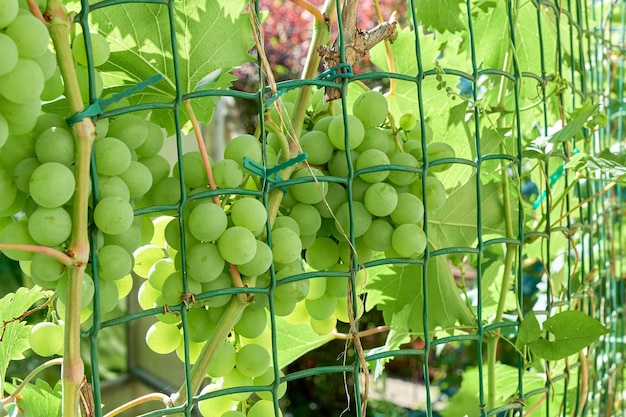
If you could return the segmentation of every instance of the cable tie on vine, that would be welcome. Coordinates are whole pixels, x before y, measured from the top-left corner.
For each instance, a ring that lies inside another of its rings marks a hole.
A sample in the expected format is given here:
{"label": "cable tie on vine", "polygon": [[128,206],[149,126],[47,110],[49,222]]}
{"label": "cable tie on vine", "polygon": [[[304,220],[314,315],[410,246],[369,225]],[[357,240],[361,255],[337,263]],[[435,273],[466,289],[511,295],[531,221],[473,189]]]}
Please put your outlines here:
{"label": "cable tie on vine", "polygon": [[[564,166],[562,165],[557,168],[549,177],[550,182],[549,183],[549,188],[552,188],[556,183],[564,174]],[[541,195],[537,197],[532,206],[533,210],[537,209],[545,198],[547,197],[547,192],[548,191],[544,190]],[[573,154],[579,153],[579,149],[574,149]]]}
{"label": "cable tie on vine", "polygon": [[275,101],[284,95],[284,94],[289,90],[285,88],[281,88],[281,89],[267,99],[265,103],[265,107],[266,109],[270,107],[273,103]]}
{"label": "cable tie on vine", "polygon": [[254,174],[266,179],[269,183],[275,184],[283,180],[277,177],[279,172],[304,161],[308,157],[308,153],[301,153],[290,159],[281,163],[277,164],[270,168],[268,168],[246,157],[243,158],[243,167]]}
{"label": "cable tie on vine", "polygon": [[349,78],[354,75],[352,65],[348,63],[341,63],[332,67],[319,74],[315,79],[322,81],[333,81],[340,78]]}
{"label": "cable tie on vine", "polygon": [[81,121],[86,118],[96,117],[104,113],[106,108],[110,105],[130,96],[146,88],[159,82],[163,78],[163,74],[155,74],[147,78],[147,79],[125,89],[118,93],[113,94],[109,97],[104,99],[95,99],[94,102],[87,107],[82,111],[71,116],[66,119],[67,124],[71,127],[72,125]]}

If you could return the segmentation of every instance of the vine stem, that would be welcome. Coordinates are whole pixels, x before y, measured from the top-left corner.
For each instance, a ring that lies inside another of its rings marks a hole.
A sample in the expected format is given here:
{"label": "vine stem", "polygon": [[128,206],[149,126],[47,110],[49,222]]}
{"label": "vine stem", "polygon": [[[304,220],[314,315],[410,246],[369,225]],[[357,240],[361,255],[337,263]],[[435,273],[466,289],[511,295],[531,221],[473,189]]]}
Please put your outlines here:
{"label": "vine stem", "polygon": [[[89,175],[91,152],[96,133],[93,121],[88,118],[71,125],[75,142],[75,167],[76,189],[73,202],[72,231],[71,241],[67,254],[74,262],[68,268],[68,291],[66,301],[64,348],[62,371],[62,416],[67,417],[77,417],[79,412],[80,387],[83,381],[84,366],[80,353],[80,316],[83,274],[89,260],[90,250],[88,235],[88,203],[90,175]],[[64,87],[70,114],[80,113],[84,108],[70,46],[70,34],[72,22],[66,14],[61,0],[49,0],[45,17],[48,22],[49,33],[54,45],[59,67],[64,83]]]}
{"label": "vine stem", "polygon": [[44,363],[35,368],[34,370],[29,373],[15,390],[14,392],[7,397],[0,400],[0,404],[7,404],[11,402],[16,399],[19,393],[35,376],[44,370],[50,367],[62,364],[63,358],[55,358]]}
{"label": "vine stem", "polygon": [[[394,73],[396,72],[395,62],[392,51],[391,47],[391,43],[387,38],[384,41],[389,72]],[[385,22],[382,13],[379,0],[374,0],[374,4],[375,10],[377,16],[378,24]],[[388,95],[392,97],[396,90],[397,81],[395,77],[390,77],[388,82],[390,82]]]}
{"label": "vine stem", "polygon": [[167,405],[170,404],[170,397],[164,394],[160,393],[150,393],[134,399],[131,401],[107,413],[104,417],[113,417],[141,404],[153,401],[157,401],[162,402]]}
{"label": "vine stem", "polygon": [[74,259],[62,252],[53,248],[43,246],[22,244],[0,244],[0,251],[9,250],[20,250],[32,252],[41,253],[49,256],[57,260],[66,266],[70,266],[74,264]]}

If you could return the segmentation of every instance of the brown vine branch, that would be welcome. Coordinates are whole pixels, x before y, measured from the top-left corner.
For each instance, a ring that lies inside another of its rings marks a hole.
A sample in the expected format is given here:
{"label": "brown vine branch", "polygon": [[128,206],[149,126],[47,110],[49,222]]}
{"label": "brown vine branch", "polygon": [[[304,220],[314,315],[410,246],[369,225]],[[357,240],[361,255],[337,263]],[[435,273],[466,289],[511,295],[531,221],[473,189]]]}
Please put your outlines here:
{"label": "brown vine branch", "polygon": [[66,266],[70,266],[75,264],[75,260],[73,258],[62,252],[53,248],[42,246],[37,245],[19,244],[0,244],[0,251],[9,250],[19,250],[31,252],[41,253],[49,256],[57,260]]}
{"label": "brown vine branch", "polygon": [[388,326],[382,325],[384,326],[379,326],[369,329],[360,331],[355,334],[351,334],[341,333],[336,331],[333,331],[332,335],[334,339],[345,340],[351,339],[355,337],[361,338],[377,334],[386,332],[389,330]]}
{"label": "brown vine branch", "polygon": [[25,312],[19,316],[13,318],[9,320],[3,320],[2,328],[2,332],[0,335],[0,342],[2,342],[8,325],[13,322],[20,321],[32,314],[49,306],[54,298],[51,296],[46,302],[32,309]]}

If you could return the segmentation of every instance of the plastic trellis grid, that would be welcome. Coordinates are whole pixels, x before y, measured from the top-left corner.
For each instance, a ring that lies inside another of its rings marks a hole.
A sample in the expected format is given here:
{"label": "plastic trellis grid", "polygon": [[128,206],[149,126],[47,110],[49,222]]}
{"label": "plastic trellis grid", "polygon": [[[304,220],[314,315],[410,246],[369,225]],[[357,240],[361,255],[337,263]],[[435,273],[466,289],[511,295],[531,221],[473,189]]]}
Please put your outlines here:
{"label": "plastic trellis grid", "polygon": [[[612,83],[619,83],[619,102],[623,102],[624,72],[624,20],[626,16],[626,2],[603,0],[531,1],[536,10],[537,36],[541,46],[541,73],[531,73],[519,68],[517,61],[513,59],[512,72],[506,72],[498,68],[479,68],[476,57],[480,45],[475,43],[471,10],[473,1],[467,0],[464,6],[470,48],[471,74],[452,68],[430,69],[431,62],[423,62],[420,53],[421,32],[415,31],[415,51],[417,58],[417,72],[412,76],[383,72],[361,74],[334,80],[293,80],[278,84],[279,90],[311,85],[321,87],[335,81],[346,97],[348,83],[355,80],[393,78],[415,84],[419,106],[415,110],[423,123],[426,110],[422,93],[422,85],[443,72],[445,77],[462,77],[471,82],[471,100],[479,100],[478,77],[486,76],[513,84],[516,122],[513,132],[517,146],[511,154],[481,154],[480,120],[483,116],[478,106],[473,107],[472,119],[476,127],[475,144],[476,156],[473,160],[457,158],[449,162],[470,166],[476,173],[476,201],[481,201],[481,176],[487,174],[483,166],[486,161],[506,161],[514,173],[521,176],[525,159],[522,154],[521,115],[518,87],[523,80],[545,85],[552,70],[544,67],[543,56],[556,53],[559,66],[556,76],[565,81],[571,101],[562,103],[566,111],[571,111],[588,97],[603,98]],[[497,244],[516,245],[519,259],[524,256],[524,243],[536,239],[550,240],[554,235],[583,233],[590,243],[579,248],[580,268],[591,289],[581,300],[584,308],[597,317],[603,317],[613,332],[611,336],[602,339],[595,351],[591,366],[595,367],[597,376],[593,381],[569,380],[568,373],[550,374],[543,388],[529,392],[523,384],[522,369],[518,369],[518,386],[519,400],[495,409],[486,409],[487,381],[483,372],[479,372],[481,414],[502,416],[525,411],[524,401],[534,396],[550,395],[552,388],[559,385],[566,387],[564,401],[570,404],[576,415],[606,415],[608,409],[615,415],[624,415],[626,407],[622,398],[624,344],[623,285],[620,279],[625,273],[621,252],[615,252],[624,238],[621,227],[622,209],[621,200],[607,191],[567,218],[567,227],[551,228],[549,210],[546,231],[525,233],[520,215],[512,237],[485,239],[482,229],[483,213],[477,206],[476,227],[478,242],[475,247],[451,247],[433,251],[427,250],[421,262],[425,263],[437,256],[449,253],[468,253],[476,256],[478,290],[480,295],[481,259],[484,249]],[[478,328],[473,334],[431,341],[432,329],[428,328],[428,309],[423,308],[425,343],[424,348],[374,354],[367,357],[369,362],[388,356],[400,357],[413,355],[423,359],[423,375],[429,375],[429,353],[440,345],[463,341],[474,341],[480,371],[487,355],[484,337],[498,328],[511,327],[511,323],[483,324],[481,300],[479,295]],[[138,319],[160,313],[161,309],[153,309],[102,322],[98,313],[98,297],[96,293],[93,326],[83,335],[90,340],[91,378],[96,405],[101,402],[98,344],[99,332],[105,327],[125,325]],[[268,89],[264,85],[257,94],[237,91],[210,90],[184,95],[180,93],[172,104],[155,103],[115,110],[111,114],[155,108],[170,108],[180,129],[179,110],[184,99],[205,96],[230,96],[255,102],[260,116],[268,103],[264,102]],[[286,381],[327,373],[345,373],[354,381],[351,412],[361,417],[359,393],[359,362],[355,361],[344,365],[309,369],[284,376]],[[194,198],[206,198],[223,192],[211,191],[191,197],[185,193],[180,130],[176,129],[182,197],[180,206],[142,208],[137,215],[175,209],[179,215],[181,230],[186,219],[183,213],[184,206]],[[589,140],[596,141],[595,150],[610,146],[610,130],[616,130],[619,138],[623,137],[623,108],[608,108],[609,124]],[[596,28],[590,26],[590,20],[612,11],[620,11],[622,22],[613,29],[621,32],[620,44],[615,44]],[[542,10],[551,9],[557,20],[557,45],[544,45],[542,30]],[[88,1],[82,0],[83,11],[78,14],[78,22],[88,31],[88,15],[92,10],[119,5],[124,0],[105,0],[89,7]],[[194,415],[189,405],[150,412],[144,416],[162,416],[181,412],[186,416]],[[509,38],[500,41],[516,45],[516,34],[513,28],[513,2],[508,0]],[[568,58],[572,69],[578,60],[584,64],[584,76],[580,77],[563,69],[562,62]],[[239,190],[241,194],[257,195],[266,200],[272,186],[287,186],[294,181],[272,184],[261,191]],[[539,122],[548,136],[546,89],[540,89],[544,118]],[[412,0],[408,4],[408,12],[413,26],[418,26],[420,11]],[[174,68],[178,65],[174,24],[170,21],[170,31]],[[433,399],[429,396],[430,381],[425,377],[427,416],[433,414]],[[347,178],[326,180],[343,182],[351,193],[355,170],[351,169]],[[174,0],[149,1],[168,9],[172,19]],[[547,184],[549,175],[560,167],[542,161]],[[566,415],[564,410],[551,410],[547,401],[542,415]],[[276,325],[271,319],[273,355],[276,364]],[[270,289],[249,289],[245,291],[273,293],[276,281],[273,271]],[[573,45],[573,39],[579,40],[580,48],[568,55],[564,53],[566,46]],[[618,69],[611,68],[607,53],[618,56]],[[572,182],[571,173],[565,172],[561,178],[550,177],[550,180]],[[545,211],[550,205],[552,196],[548,193],[540,203]],[[549,306],[567,304],[570,300],[553,300],[548,293]],[[592,195],[597,184],[575,185],[579,192],[584,186]],[[562,158],[566,162],[566,148],[575,149],[576,142],[564,143]],[[574,267],[572,257],[567,257],[567,280]],[[426,271],[424,267],[423,286],[423,297],[428,298]],[[183,326],[186,330],[186,309],[178,306]],[[521,263],[518,263],[517,286],[522,287]],[[229,292],[225,290],[218,293],[197,295],[196,300]],[[184,365],[185,381],[189,382],[190,363]],[[151,371],[134,372],[134,377],[141,379]],[[198,399],[193,392],[188,398],[192,406]],[[428,219],[424,223],[424,231],[428,234]],[[580,395],[586,395],[587,402],[581,403]],[[522,212],[522,203],[518,200],[517,209]],[[339,45],[343,59],[343,39]],[[96,407],[96,415],[101,417],[102,411]],[[188,353],[188,340],[185,334],[184,341]],[[340,29],[342,24],[340,16],[336,16]],[[550,259],[550,244],[546,256]],[[618,196],[623,191],[617,186]],[[185,252],[184,238],[181,251]],[[336,10],[342,5],[337,1]]]}

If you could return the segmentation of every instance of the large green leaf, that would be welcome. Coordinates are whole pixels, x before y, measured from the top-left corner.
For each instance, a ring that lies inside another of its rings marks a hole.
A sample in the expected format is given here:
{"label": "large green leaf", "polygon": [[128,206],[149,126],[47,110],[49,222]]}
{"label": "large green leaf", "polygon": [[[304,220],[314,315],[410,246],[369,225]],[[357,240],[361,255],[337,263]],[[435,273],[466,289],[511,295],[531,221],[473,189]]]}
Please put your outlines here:
{"label": "large green leaf", "polygon": [[5,323],[2,331],[2,338],[0,341],[0,385],[4,381],[10,360],[19,360],[24,358],[23,354],[30,346],[28,340],[31,326],[22,321],[17,319],[30,309],[34,303],[46,297],[46,293],[36,286],[30,289],[24,287],[20,288],[14,293],[9,293],[0,300],[0,322]]}
{"label": "large green leaf", "polygon": [[595,341],[601,336],[611,332],[606,328],[597,320],[580,311],[574,310],[567,310],[552,316],[543,323],[543,330],[547,331],[554,336],[548,340],[543,338],[527,344],[533,354],[543,359],[550,360],[558,360],[577,353]]}
{"label": "large green leaf", "polygon": [[[17,404],[22,411],[24,416],[29,417],[56,417],[61,416],[62,406],[62,387],[60,381],[52,388],[47,382],[41,379],[37,379],[34,383],[28,383],[20,393]],[[7,390],[11,393],[14,391],[15,387],[7,384]]]}
{"label": "large green leaf", "polygon": [[[109,91],[118,91],[122,88],[142,81],[155,74],[162,74],[164,78],[160,82],[129,98],[131,104],[158,102],[173,103],[178,93],[187,94],[197,89],[201,81],[210,74],[214,76],[220,74],[209,87],[214,89],[227,88],[235,78],[227,72],[253,59],[247,52],[254,44],[249,16],[243,12],[248,2],[244,0],[187,0],[174,2],[174,37],[170,32],[168,5],[149,3],[126,3],[96,10],[90,14],[94,27],[107,38],[112,50],[110,61],[101,68],[106,87],[114,87]],[[167,129],[170,134],[175,130],[174,115],[171,110],[154,110],[151,119]],[[195,113],[199,120],[208,121],[213,113],[213,98],[193,101]],[[172,40],[176,43],[174,52]],[[177,67],[173,64],[177,58]]]}
{"label": "large green leaf", "polygon": [[461,6],[465,3],[461,0],[418,0],[414,1],[417,12],[418,20],[428,29],[443,32],[447,31],[452,32],[462,31],[465,27],[461,19],[462,15],[462,11]]}
{"label": "large green leaf", "polygon": [[308,323],[298,324],[293,324],[289,323],[280,317],[276,317],[276,326],[279,366],[282,368],[288,365],[306,353],[315,349],[325,344],[334,338],[331,334],[323,335],[319,335],[313,331]]}
{"label": "large green leaf", "polygon": [[[420,335],[424,334],[424,313],[423,266],[418,264],[411,264],[404,266],[392,266],[370,278],[367,287],[368,293],[366,309],[370,309],[375,305],[383,311],[387,325],[401,338],[407,334]],[[428,288],[428,326],[431,332],[438,328],[449,331],[456,326],[468,326],[473,324],[474,316],[466,304],[461,298],[454,278],[446,261],[442,256],[429,259],[426,276]]]}

